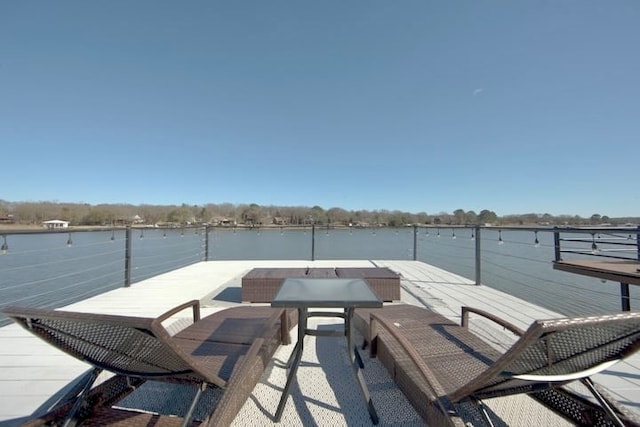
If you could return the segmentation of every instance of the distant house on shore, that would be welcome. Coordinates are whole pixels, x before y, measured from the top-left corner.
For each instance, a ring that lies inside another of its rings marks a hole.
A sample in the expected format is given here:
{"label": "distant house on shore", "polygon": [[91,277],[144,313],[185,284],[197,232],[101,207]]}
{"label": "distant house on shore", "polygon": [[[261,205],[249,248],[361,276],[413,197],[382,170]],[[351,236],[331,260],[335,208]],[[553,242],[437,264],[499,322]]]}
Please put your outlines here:
{"label": "distant house on shore", "polygon": [[11,224],[15,223],[14,215],[10,214],[5,216],[0,216],[0,223],[3,224]]}
{"label": "distant house on shore", "polygon": [[283,217],[273,217],[273,224],[278,225],[288,225],[288,223],[287,218]]}
{"label": "distant house on shore", "polygon": [[48,229],[59,229],[68,228],[69,223],[68,221],[58,220],[48,220],[50,221],[45,221],[43,222],[43,226]]}
{"label": "distant house on shore", "polygon": [[142,217],[136,214],[132,217],[120,217],[115,220],[115,225],[120,225],[120,226],[124,225],[137,224],[142,224],[146,221]]}
{"label": "distant house on shore", "polygon": [[210,221],[211,224],[215,226],[235,226],[237,225],[236,220],[225,217],[218,217],[216,218],[212,218]]}

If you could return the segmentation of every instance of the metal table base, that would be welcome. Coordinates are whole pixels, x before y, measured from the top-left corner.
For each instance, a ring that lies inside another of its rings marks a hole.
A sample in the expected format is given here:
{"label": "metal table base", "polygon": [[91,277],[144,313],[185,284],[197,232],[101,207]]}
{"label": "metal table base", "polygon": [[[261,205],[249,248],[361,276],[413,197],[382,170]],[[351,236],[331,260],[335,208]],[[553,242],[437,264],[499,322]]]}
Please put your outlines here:
{"label": "metal table base", "polygon": [[[281,418],[289,393],[290,388],[297,371],[303,352],[305,335],[320,336],[346,336],[349,360],[351,364],[366,404],[371,419],[374,424],[378,424],[379,419],[362,373],[364,366],[357,348],[353,343],[351,325],[354,312],[354,308],[345,308],[345,313],[327,312],[309,312],[308,307],[298,307],[298,340],[287,362],[288,375],[284,389],[275,414],[275,421],[279,422]],[[344,319],[344,331],[324,331],[308,328],[308,317],[339,317]]]}

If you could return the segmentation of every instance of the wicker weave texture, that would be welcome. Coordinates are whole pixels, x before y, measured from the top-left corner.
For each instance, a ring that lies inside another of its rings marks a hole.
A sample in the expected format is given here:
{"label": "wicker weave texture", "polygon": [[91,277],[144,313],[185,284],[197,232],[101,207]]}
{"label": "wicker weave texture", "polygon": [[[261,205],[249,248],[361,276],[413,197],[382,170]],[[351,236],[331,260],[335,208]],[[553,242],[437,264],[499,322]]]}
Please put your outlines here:
{"label": "wicker weave texture", "polygon": [[254,268],[242,277],[241,298],[242,302],[247,302],[266,303],[271,302],[285,278],[290,277],[296,278],[305,277],[308,269],[302,268]]}
{"label": "wicker weave texture", "polygon": [[[221,385],[225,391],[211,418],[210,425],[229,425],[251,393],[283,338],[282,321],[288,329],[297,321],[293,310],[286,311],[269,307],[235,307],[219,311],[195,322],[172,338],[161,325],[163,317],[197,304],[196,300],[174,309],[157,319],[107,315],[100,315],[28,308],[6,307],[3,311],[28,330],[53,345],[73,356],[116,374],[116,379],[128,376],[149,380],[180,382],[207,383],[211,386]],[[110,406],[114,400],[110,390],[102,386],[98,394],[93,393],[91,408],[100,409],[99,401]],[[142,418],[127,413],[122,422],[128,421],[143,422]],[[122,386],[113,388],[114,395],[123,396]],[[55,410],[55,416],[63,416],[65,411]],[[98,417],[97,424],[105,424]],[[109,382],[118,385],[123,381]]]}
{"label": "wicker weave texture", "polygon": [[400,276],[388,268],[384,267],[374,268],[336,268],[336,273],[338,277],[345,278],[361,278],[367,281],[372,289],[382,301],[391,301],[400,300]]}
{"label": "wicker weave texture", "polygon": [[471,394],[480,396],[488,396],[510,394],[512,387],[515,392],[523,392],[522,383],[504,376],[500,372],[509,372],[516,374],[559,375],[582,371],[608,361],[627,356],[640,349],[640,312],[621,312],[623,313],[565,319],[541,320],[534,322],[524,334],[492,367],[472,381],[468,382],[452,395],[454,399]]}
{"label": "wicker weave texture", "polygon": [[[145,413],[106,407],[101,407],[95,413],[93,418],[86,420],[82,423],[83,427],[172,427],[180,427],[182,422],[181,418],[170,416],[163,416],[155,414]],[[189,427],[195,427],[202,424],[198,421],[192,421]]]}
{"label": "wicker weave texture", "polygon": [[[580,371],[610,360],[630,355],[640,347],[640,312],[615,314],[584,318],[546,320],[535,322],[506,353],[502,354],[466,329],[433,312],[417,307],[402,305],[395,305],[376,310],[357,310],[354,324],[371,342],[374,349],[408,399],[428,423],[443,424],[442,416],[448,413],[449,422],[458,423],[462,421],[478,423],[478,410],[468,402],[516,394],[530,393],[545,387],[547,391],[532,394],[540,401],[578,423],[589,423],[588,419],[599,420],[598,425],[609,425],[609,421],[598,406],[561,390],[556,390],[545,383],[526,382],[512,378],[504,373],[558,375]],[[514,397],[513,402],[526,402],[530,412],[515,408],[521,419],[530,420],[543,417],[553,423],[559,422],[549,409],[531,404],[526,400]],[[630,415],[620,411],[620,416],[632,425]],[[501,400],[500,408],[509,407],[508,400]],[[377,316],[372,328],[369,318]],[[516,413],[508,413],[505,419],[509,419]]]}
{"label": "wicker weave texture", "polygon": [[254,268],[242,278],[241,301],[246,302],[267,303],[272,301],[283,282],[287,278],[361,278],[367,281],[372,289],[382,301],[400,300],[400,278],[398,274],[387,268],[261,268]]}

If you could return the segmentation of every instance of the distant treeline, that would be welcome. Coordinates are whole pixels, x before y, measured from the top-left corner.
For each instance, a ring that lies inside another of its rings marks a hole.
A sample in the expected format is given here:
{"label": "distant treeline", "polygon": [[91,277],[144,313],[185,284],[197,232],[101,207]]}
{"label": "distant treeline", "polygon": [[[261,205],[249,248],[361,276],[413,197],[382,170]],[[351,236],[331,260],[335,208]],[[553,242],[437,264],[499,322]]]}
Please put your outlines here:
{"label": "distant treeline", "polygon": [[451,213],[443,212],[435,214],[382,210],[347,210],[336,207],[325,209],[319,206],[308,207],[298,206],[263,206],[256,204],[239,204],[171,205],[89,204],[49,202],[9,202],[0,200],[0,223],[9,223],[25,225],[38,225],[47,220],[67,220],[71,226],[103,226],[133,224],[206,224],[234,226],[239,225],[251,226],[284,225],[379,226],[401,226],[409,224],[455,225],[476,224],[509,225],[599,225],[609,224],[619,226],[640,223],[640,218],[610,218],[606,215],[594,214],[588,218],[568,215],[555,216],[548,214],[529,213],[517,215],[499,216],[491,210],[483,210],[479,213],[458,209]]}

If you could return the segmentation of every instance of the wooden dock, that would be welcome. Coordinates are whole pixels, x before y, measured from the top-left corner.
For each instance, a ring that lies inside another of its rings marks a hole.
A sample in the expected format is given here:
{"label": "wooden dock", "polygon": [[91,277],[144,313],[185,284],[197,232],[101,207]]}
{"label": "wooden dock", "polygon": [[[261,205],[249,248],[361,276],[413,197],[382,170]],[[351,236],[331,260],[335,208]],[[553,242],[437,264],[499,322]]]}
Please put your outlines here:
{"label": "wooden dock", "polygon": [[[461,306],[472,306],[492,312],[525,329],[535,319],[554,318],[560,315],[486,286],[475,286],[472,281],[433,266],[417,261],[326,260],[320,261],[216,261],[202,262],[148,279],[126,288],[120,288],[68,306],[63,309],[83,312],[155,317],[180,303],[193,299],[201,300],[203,316],[220,309],[240,304],[242,276],[255,267],[360,267],[385,266],[401,274],[401,302],[427,307],[459,322]],[[0,427],[20,425],[22,420],[43,409],[53,396],[87,370],[88,366],[57,350],[15,325],[0,327]],[[345,352],[332,347],[344,347],[343,340],[331,340],[318,345],[307,345],[303,359],[305,363],[298,373],[298,386],[293,391],[283,416],[282,425],[318,424],[353,425],[355,420],[368,420],[367,412],[357,393],[349,392],[357,389],[357,383],[350,384]],[[285,370],[280,367],[287,359],[293,346],[283,346],[276,354],[270,367],[239,415],[234,425],[270,424],[285,380]],[[370,388],[383,425],[423,425],[421,421],[376,359],[369,359],[365,370],[366,380],[375,383]],[[640,415],[640,354],[633,357],[594,377],[595,381],[605,386],[614,398]],[[506,347],[514,340],[505,332],[481,321],[476,331],[498,347]],[[323,319],[317,322],[329,322],[326,327],[331,327],[332,320]],[[334,354],[345,354],[344,363]],[[342,365],[347,369],[346,374],[341,374]],[[310,343],[317,338],[309,337]]]}

